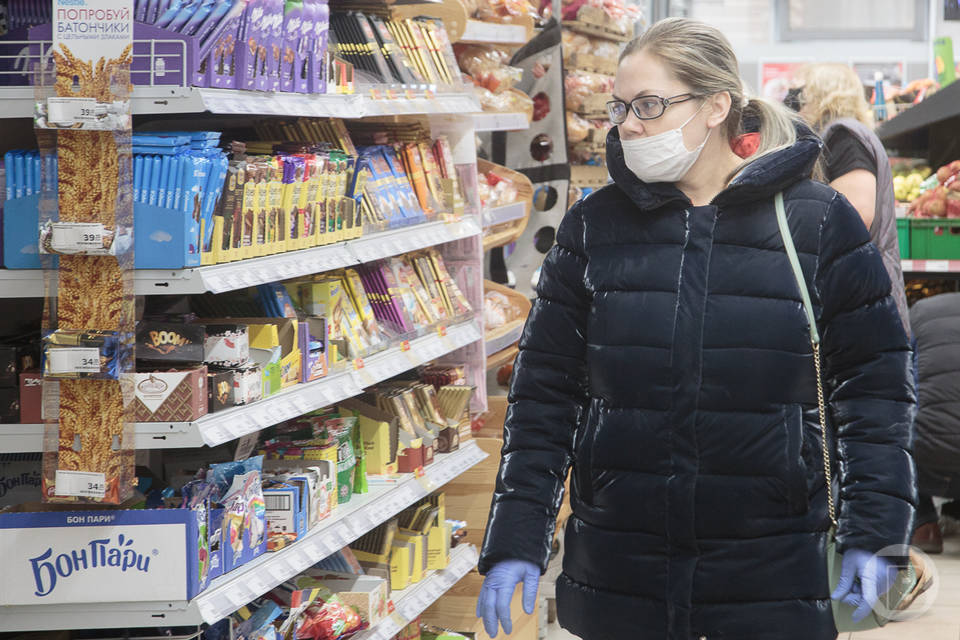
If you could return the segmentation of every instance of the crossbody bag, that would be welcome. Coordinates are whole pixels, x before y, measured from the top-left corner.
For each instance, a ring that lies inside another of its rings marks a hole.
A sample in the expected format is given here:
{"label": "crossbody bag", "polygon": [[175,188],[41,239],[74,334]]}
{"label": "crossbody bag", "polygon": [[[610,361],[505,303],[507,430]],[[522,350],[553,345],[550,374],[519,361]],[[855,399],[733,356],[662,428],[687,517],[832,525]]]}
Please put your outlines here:
{"label": "crossbody bag", "polygon": [[[826,420],[826,407],[821,372],[820,337],[809,293],[787,222],[782,192],[775,195],[775,206],[778,226],[803,302],[806,313],[815,369],[820,425],[822,433],[822,453],[829,515],[831,527],[828,533],[827,556],[827,570],[831,594],[840,580],[843,555],[837,551],[836,535],[837,525],[836,509],[832,485],[832,472]],[[841,601],[832,600],[834,621],[838,632],[864,631],[884,626],[905,596],[911,591],[918,578],[912,565],[908,561],[906,569],[901,569],[894,583],[887,592],[883,594],[871,613],[859,622],[853,622],[852,615],[855,608]]]}

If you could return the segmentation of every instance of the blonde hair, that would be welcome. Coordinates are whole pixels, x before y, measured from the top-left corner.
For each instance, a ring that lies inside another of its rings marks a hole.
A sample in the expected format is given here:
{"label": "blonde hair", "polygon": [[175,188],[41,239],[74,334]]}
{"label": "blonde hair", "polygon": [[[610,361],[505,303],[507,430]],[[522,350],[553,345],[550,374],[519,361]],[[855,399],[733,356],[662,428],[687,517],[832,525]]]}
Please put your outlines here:
{"label": "blonde hair", "polygon": [[760,144],[756,153],[734,171],[731,178],[755,161],[794,144],[797,139],[796,126],[803,120],[781,104],[755,97],[747,97],[741,80],[737,58],[729,41],[718,29],[702,22],[683,18],[669,18],[657,22],[644,33],[627,44],[619,59],[620,64],[629,56],[642,51],[658,58],[666,64],[676,78],[690,88],[691,93],[704,97],[723,92],[730,93],[731,105],[724,127],[727,137],[731,140],[744,133],[743,124],[744,116],[755,118],[759,122]]}
{"label": "blonde hair", "polygon": [[803,112],[813,127],[820,131],[833,120],[841,118],[853,118],[870,127],[874,124],[872,110],[865,96],[864,85],[852,68],[847,65],[836,63],[820,63],[803,66],[794,79],[802,86]]}

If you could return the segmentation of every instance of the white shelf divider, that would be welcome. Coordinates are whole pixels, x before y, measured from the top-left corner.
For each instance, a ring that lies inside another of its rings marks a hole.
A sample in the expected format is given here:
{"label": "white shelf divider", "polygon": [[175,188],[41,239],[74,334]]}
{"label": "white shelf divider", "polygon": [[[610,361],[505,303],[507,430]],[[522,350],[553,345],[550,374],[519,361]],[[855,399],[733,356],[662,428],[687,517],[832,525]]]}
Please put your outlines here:
{"label": "white shelf divider", "polygon": [[[353,119],[366,117],[411,114],[450,114],[459,115],[481,112],[480,104],[472,93],[437,93],[436,88],[420,87],[411,90],[412,98],[405,94],[394,99],[384,98],[379,99],[360,93],[350,95],[336,94],[306,94],[156,85],[158,86],[135,86],[131,101],[133,115],[166,114],[183,114],[208,112],[219,115],[328,117]],[[33,87],[1,87],[0,100],[4,105],[0,118],[20,118],[33,117],[35,101]]]}
{"label": "white shelf divider", "polygon": [[449,565],[444,569],[432,573],[419,582],[403,590],[394,592],[392,596],[395,607],[395,613],[353,637],[356,640],[389,640],[393,637],[442,596],[477,565],[479,557],[477,549],[472,545],[461,545],[452,550]]}
{"label": "white shelf divider", "polygon": [[475,131],[479,132],[510,131],[526,130],[530,128],[530,123],[526,114],[517,112],[506,113],[486,112],[473,115]]}
{"label": "white shelf divider", "polygon": [[[0,601],[0,620],[5,631],[68,630],[114,627],[194,626],[219,620],[342,548],[415,502],[425,497],[485,458],[487,454],[472,441],[467,441],[455,452],[437,455],[434,463],[425,468],[422,478],[408,473],[394,485],[372,483],[369,493],[354,497],[306,535],[280,551],[265,554],[229,573],[214,579],[209,587],[190,602],[120,602],[44,605],[4,606]],[[450,572],[469,571],[468,563],[476,563],[476,550],[472,552],[454,552],[449,568],[430,577],[440,585],[452,585]],[[417,584],[418,589],[425,586],[426,580]]]}
{"label": "white shelf divider", "polygon": [[465,30],[459,41],[463,43],[498,44],[507,44],[522,45],[526,43],[529,37],[525,25],[513,25],[496,23],[470,19],[467,23]]}
{"label": "white shelf divider", "polygon": [[[453,222],[436,221],[372,234],[340,243],[228,263],[178,270],[136,270],[134,274],[134,287],[136,295],[194,295],[208,292],[219,293],[323,272],[391,256],[465,238],[480,233],[479,225],[473,217]],[[42,297],[43,293],[43,272],[39,270],[0,270],[0,298]]]}
{"label": "white shelf divider", "polygon": [[[311,411],[332,405],[361,393],[363,389],[475,342],[483,336],[476,322],[472,320],[446,328],[446,336],[436,333],[409,340],[409,350],[401,346],[392,347],[365,360],[362,369],[351,368],[312,382],[296,385],[262,401],[211,414],[193,422],[169,423],[136,423],[136,449],[185,448],[219,445]],[[10,424],[0,426],[0,453],[38,452],[42,450],[43,424]]]}
{"label": "white shelf divider", "polygon": [[516,202],[483,210],[482,218],[484,227],[488,227],[509,222],[523,218],[526,214],[527,203],[523,202]]}

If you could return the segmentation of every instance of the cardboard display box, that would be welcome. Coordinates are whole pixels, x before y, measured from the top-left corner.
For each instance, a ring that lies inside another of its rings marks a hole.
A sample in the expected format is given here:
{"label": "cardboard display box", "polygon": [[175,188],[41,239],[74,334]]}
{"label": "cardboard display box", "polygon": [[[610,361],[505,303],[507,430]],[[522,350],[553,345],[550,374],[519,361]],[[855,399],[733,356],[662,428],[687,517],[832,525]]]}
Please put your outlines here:
{"label": "cardboard display box", "polygon": [[209,565],[208,541],[199,534],[205,512],[185,509],[137,510],[90,510],[10,513],[0,513],[0,548],[18,550],[6,560],[0,578],[0,605],[11,605],[190,600],[205,588],[209,577],[200,568]]}
{"label": "cardboard display box", "polygon": [[205,365],[188,370],[168,372],[147,372],[130,374],[134,381],[134,420],[138,422],[191,422],[207,414],[208,404],[207,370]]}

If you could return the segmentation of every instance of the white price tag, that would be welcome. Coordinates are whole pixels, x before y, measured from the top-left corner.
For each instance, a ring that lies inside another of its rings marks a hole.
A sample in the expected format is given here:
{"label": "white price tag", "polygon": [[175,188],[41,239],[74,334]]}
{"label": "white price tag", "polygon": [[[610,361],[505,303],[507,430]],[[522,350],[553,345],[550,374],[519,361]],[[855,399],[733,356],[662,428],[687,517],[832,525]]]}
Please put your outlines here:
{"label": "white price tag", "polygon": [[[307,398],[302,396],[303,395],[298,395],[291,399],[293,404],[301,415],[313,410],[314,406]],[[320,390],[322,391],[322,387]]]}
{"label": "white price tag", "polygon": [[72,471],[57,470],[55,474],[56,496],[77,496],[104,499],[106,490],[105,474],[101,473]]}
{"label": "white price tag", "polygon": [[67,124],[92,122],[96,120],[96,114],[97,100],[93,98],[53,97],[47,99],[47,116],[48,122],[60,125]]}
{"label": "white price tag", "polygon": [[249,588],[253,590],[256,594],[260,594],[264,593],[270,589],[270,587],[264,578],[264,577],[256,573],[254,573],[248,577],[246,581]]}
{"label": "white price tag", "polygon": [[51,348],[47,349],[48,369],[51,374],[92,373],[101,373],[99,349],[95,348],[75,347],[65,347],[63,348]]}
{"label": "white price tag", "polygon": [[219,293],[226,290],[224,280],[221,276],[212,275],[205,277],[206,287],[210,292]]}
{"label": "white price tag", "polygon": [[241,585],[237,585],[235,588],[228,590],[226,594],[229,601],[238,608],[248,603],[252,598],[247,595],[247,590]]}
{"label": "white price tag", "polygon": [[321,548],[320,544],[314,543],[305,546],[305,551],[312,561],[315,563],[321,560],[327,555],[325,549]]}
{"label": "white price tag", "polygon": [[96,250],[103,251],[104,226],[99,223],[65,223],[60,222],[51,224],[51,246],[54,251],[69,253],[82,252]]}
{"label": "white price tag", "polygon": [[949,271],[949,262],[946,260],[927,260],[926,263],[926,272],[945,272]]}
{"label": "white price tag", "polygon": [[201,601],[199,604],[200,613],[204,621],[211,624],[224,617],[213,604],[206,601]]}
{"label": "white price tag", "polygon": [[291,574],[289,569],[281,565],[268,564],[268,570],[275,581],[284,582],[289,578]]}
{"label": "white price tag", "polygon": [[212,446],[216,446],[225,442],[231,439],[231,436],[222,427],[215,425],[203,427],[201,435],[207,445]]}
{"label": "white price tag", "polygon": [[236,273],[228,273],[224,278],[225,287],[224,291],[240,289],[243,285]]}

